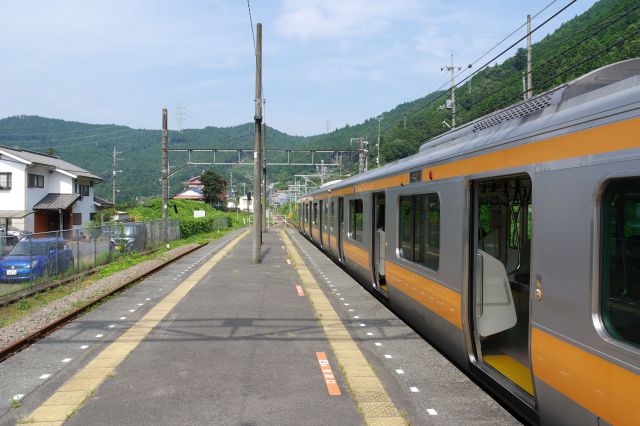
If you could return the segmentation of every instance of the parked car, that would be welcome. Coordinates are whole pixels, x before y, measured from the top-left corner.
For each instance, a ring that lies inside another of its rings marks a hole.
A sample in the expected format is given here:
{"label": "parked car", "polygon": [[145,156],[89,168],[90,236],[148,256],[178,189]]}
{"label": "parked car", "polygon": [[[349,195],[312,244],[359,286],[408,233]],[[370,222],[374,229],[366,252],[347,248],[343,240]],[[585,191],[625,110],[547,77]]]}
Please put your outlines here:
{"label": "parked car", "polygon": [[111,231],[110,242],[110,246],[111,250],[123,252],[138,251],[143,251],[145,243],[145,228],[144,223],[127,223],[118,225]]}
{"label": "parked car", "polygon": [[73,252],[62,238],[34,238],[30,239],[22,239],[9,253],[9,254],[0,260],[0,281],[7,282],[20,282],[48,275],[54,275],[65,271],[74,266]]}

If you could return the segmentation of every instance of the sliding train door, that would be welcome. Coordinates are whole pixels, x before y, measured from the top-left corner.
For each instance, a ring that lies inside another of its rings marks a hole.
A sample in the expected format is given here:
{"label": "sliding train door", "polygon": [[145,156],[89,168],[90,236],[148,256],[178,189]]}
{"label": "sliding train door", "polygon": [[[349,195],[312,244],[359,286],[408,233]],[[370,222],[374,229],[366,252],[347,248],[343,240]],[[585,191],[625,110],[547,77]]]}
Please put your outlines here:
{"label": "sliding train door", "polygon": [[373,209],[372,234],[371,245],[372,243],[371,252],[373,255],[371,259],[374,282],[374,287],[386,296],[388,293],[385,277],[385,249],[386,245],[385,222],[385,192],[373,193]]}
{"label": "sliding train door", "polygon": [[472,185],[471,251],[470,262],[470,305],[472,338],[478,367],[497,381],[533,405],[534,390],[531,371],[530,346],[530,288],[532,183],[528,175],[518,175],[474,181]]}
{"label": "sliding train door", "polygon": [[340,262],[344,262],[343,237],[344,229],[344,198],[339,196],[338,201],[338,205],[337,232],[337,236],[338,256]]}

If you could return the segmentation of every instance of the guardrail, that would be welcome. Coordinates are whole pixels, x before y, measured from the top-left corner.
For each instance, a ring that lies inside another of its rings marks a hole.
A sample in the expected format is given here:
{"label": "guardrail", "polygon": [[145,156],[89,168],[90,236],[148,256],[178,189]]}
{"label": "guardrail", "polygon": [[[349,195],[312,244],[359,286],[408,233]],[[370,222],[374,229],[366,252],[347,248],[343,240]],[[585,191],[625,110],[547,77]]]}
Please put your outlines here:
{"label": "guardrail", "polygon": [[[149,221],[108,224],[92,227],[77,228],[51,232],[15,235],[0,235],[0,305],[5,304],[24,296],[59,284],[68,278],[84,272],[94,270],[97,266],[106,264],[128,253],[143,253],[157,249],[165,243],[163,239],[163,221]],[[170,220],[168,229],[169,241],[180,239],[180,226],[178,220]]]}

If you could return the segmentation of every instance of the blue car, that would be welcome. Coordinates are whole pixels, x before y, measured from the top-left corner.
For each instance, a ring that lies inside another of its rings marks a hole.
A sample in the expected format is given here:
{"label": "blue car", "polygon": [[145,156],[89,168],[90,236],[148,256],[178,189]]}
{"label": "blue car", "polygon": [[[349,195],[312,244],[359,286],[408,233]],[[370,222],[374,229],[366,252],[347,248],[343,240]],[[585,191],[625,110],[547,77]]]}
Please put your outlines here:
{"label": "blue car", "polygon": [[0,281],[5,282],[19,282],[34,279],[48,275],[55,275],[63,272],[73,267],[73,252],[62,238],[44,238],[38,239],[34,238],[32,239],[23,239],[13,248],[9,254],[0,260]]}

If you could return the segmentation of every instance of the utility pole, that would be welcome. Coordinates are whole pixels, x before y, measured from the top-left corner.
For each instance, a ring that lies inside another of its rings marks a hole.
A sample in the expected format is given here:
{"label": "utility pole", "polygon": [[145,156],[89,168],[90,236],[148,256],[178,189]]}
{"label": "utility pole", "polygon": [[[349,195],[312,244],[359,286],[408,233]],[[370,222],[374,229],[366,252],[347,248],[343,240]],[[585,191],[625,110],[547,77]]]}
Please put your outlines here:
{"label": "utility pole", "polygon": [[350,143],[356,142],[358,143],[359,165],[359,169],[358,173],[361,174],[367,171],[368,167],[368,163],[367,159],[368,153],[368,141],[361,137],[359,138],[351,138]]}
{"label": "utility pole", "polygon": [[324,160],[321,160],[320,171],[320,177],[321,187],[324,183],[324,175],[325,171]]}
{"label": "utility pole", "polygon": [[522,81],[523,99],[526,100],[527,100],[528,93],[527,90],[525,73],[523,70],[522,75]]}
{"label": "utility pole", "polygon": [[267,152],[267,126],[264,122],[262,125],[263,137],[263,192],[262,228],[262,232],[267,232],[267,228],[268,228],[266,215],[267,211],[268,198],[267,193],[267,160],[266,156]]}
{"label": "utility pole", "polygon": [[168,201],[169,193],[168,182],[169,178],[168,143],[168,112],[165,107],[162,111],[162,187],[163,203],[162,208],[163,230],[163,239],[168,246],[169,241],[168,228]]}
{"label": "utility pole", "polygon": [[117,160],[117,156],[118,154],[122,154],[122,152],[120,152],[116,151],[116,147],[114,145],[113,149],[112,158],[112,201],[115,208],[116,200],[116,174],[121,171],[117,170],[116,171]]}
{"label": "utility pole", "polygon": [[381,122],[383,118],[383,115],[381,115],[375,118],[378,120],[378,132],[376,148],[377,148],[376,167],[380,167],[380,149],[381,129]]}
{"label": "utility pole", "polygon": [[452,114],[452,120],[451,127],[452,129],[456,127],[456,111],[455,88],[455,70],[461,70],[461,67],[454,65],[453,58],[453,54],[451,54],[451,64],[446,66],[441,67],[441,71],[447,71],[451,73],[451,97],[452,106],[451,104]]}
{"label": "utility pole", "polygon": [[531,15],[527,15],[527,90],[527,99],[530,99],[532,96],[532,70],[531,51],[532,47],[531,42]]}
{"label": "utility pole", "polygon": [[255,113],[254,118],[255,122],[254,155],[254,169],[253,196],[254,200],[253,207],[254,230],[253,249],[253,262],[257,264],[261,262],[262,224],[261,192],[262,148],[261,126],[262,118],[262,24],[258,22],[256,34],[256,70],[255,93]]}

